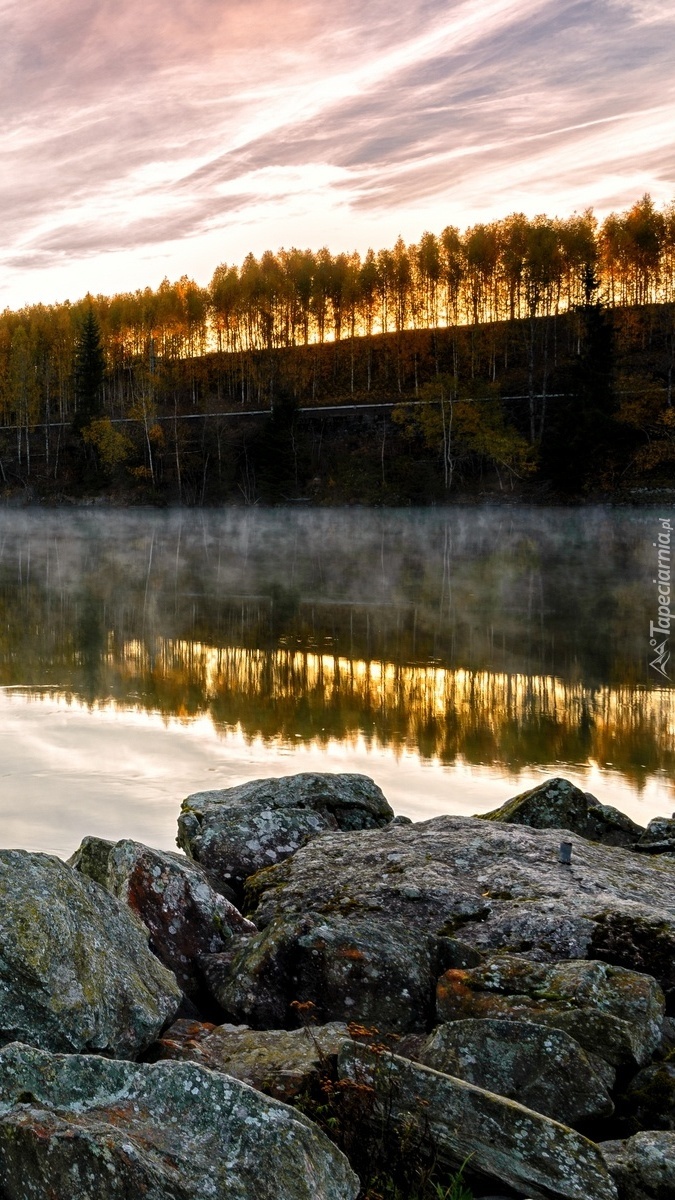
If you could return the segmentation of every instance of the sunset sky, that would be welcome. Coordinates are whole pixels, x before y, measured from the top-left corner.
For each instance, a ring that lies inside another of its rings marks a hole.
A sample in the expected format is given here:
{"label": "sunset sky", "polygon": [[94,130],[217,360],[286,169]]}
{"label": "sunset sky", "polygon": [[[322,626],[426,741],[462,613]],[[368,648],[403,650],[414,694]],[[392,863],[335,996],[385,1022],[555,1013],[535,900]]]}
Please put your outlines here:
{"label": "sunset sky", "polygon": [[460,227],[516,211],[565,215],[592,205],[600,216],[650,191],[658,204],[675,198],[675,8],[661,0],[338,0],[21,0],[0,0],[2,126],[0,306],[78,298],[85,293],[130,290],[187,274],[206,284],[216,264],[291,245],[365,251],[457,223]]}

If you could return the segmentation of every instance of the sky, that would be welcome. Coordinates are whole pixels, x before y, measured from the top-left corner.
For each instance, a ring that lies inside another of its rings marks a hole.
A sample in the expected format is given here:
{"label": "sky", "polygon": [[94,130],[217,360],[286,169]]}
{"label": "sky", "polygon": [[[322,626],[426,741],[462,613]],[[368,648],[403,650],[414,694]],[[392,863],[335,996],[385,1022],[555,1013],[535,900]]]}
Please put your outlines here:
{"label": "sky", "polygon": [[404,0],[53,0],[0,0],[0,213],[0,308],[78,299],[82,295],[133,290],[186,274],[206,285],[218,264],[289,246],[365,252],[453,224],[462,228],[516,211],[565,216],[592,206],[599,216],[628,206],[648,190],[658,204],[675,199],[675,8],[663,0]]}

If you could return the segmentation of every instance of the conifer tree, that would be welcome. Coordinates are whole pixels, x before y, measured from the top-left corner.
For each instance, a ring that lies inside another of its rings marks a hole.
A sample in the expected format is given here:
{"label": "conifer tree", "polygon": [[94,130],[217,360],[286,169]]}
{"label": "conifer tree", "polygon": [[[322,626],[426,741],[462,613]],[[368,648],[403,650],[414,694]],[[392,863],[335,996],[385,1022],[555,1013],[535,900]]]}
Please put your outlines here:
{"label": "conifer tree", "polygon": [[94,419],[102,413],[102,388],[105,375],[105,359],[102,346],[100,327],[92,306],[90,304],[85,317],[75,346],[74,373],[76,408],[74,428],[80,433]]}

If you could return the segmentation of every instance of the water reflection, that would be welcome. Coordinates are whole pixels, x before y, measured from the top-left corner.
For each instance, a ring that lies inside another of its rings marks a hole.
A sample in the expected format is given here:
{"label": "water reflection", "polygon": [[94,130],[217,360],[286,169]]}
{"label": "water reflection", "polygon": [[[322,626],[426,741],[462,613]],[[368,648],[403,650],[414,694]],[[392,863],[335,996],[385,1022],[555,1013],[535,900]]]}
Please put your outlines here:
{"label": "water reflection", "polygon": [[459,762],[514,772],[547,764],[612,767],[638,792],[650,778],[672,778],[675,764],[675,701],[672,689],[655,687],[648,675],[646,633],[652,601],[652,543],[658,514],[648,511],[495,509],[487,507],[444,511],[283,510],[180,513],[39,510],[0,512],[0,686],[40,689],[96,707],[106,703],[184,720],[207,716],[218,731],[240,729],[245,738],[318,749],[355,740],[449,765]]}

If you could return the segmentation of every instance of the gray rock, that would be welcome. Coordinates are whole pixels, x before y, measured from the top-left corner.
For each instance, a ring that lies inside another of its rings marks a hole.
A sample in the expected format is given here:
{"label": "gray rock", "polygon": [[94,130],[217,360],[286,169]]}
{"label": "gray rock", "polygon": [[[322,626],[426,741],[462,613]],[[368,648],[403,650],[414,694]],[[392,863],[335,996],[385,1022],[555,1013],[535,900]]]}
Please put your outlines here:
{"label": "gray rock", "polygon": [[637,842],[635,849],[642,852],[655,854],[660,853],[668,853],[675,854],[675,818],[655,818],[649,824]]}
{"label": "gray rock", "polygon": [[648,1131],[639,1133],[624,1141],[611,1141],[600,1143],[600,1148],[610,1172],[616,1183],[620,1200],[672,1200],[675,1195],[675,1132]]}
{"label": "gray rock", "polygon": [[518,1020],[564,1030],[584,1048],[614,1066],[626,1064],[645,1065],[660,1042],[665,1008],[663,995],[656,981],[649,976],[599,962],[577,961],[543,964],[507,955],[496,955],[475,968],[448,971],[440,978],[437,988],[437,1010],[440,1021],[473,1019]]}
{"label": "gray rock", "polygon": [[636,1131],[647,1130],[664,1130],[675,1131],[675,1061],[655,1063],[646,1067],[635,1076],[626,1090],[624,1100],[627,1111],[632,1118]]}
{"label": "gray rock", "polygon": [[343,1046],[338,1059],[339,1078],[354,1086],[372,1089],[373,1105],[370,1119],[374,1122],[388,1121],[406,1133],[406,1137],[427,1140],[433,1145],[441,1163],[454,1170],[470,1156],[470,1168],[500,1185],[510,1186],[537,1200],[617,1200],[617,1192],[598,1147],[569,1128],[508,1099],[389,1053],[376,1053],[353,1042]]}
{"label": "gray rock", "polygon": [[573,835],[574,849],[572,867],[558,863],[560,832],[458,817],[442,817],[418,824],[357,833],[327,834],[297,851],[291,858],[248,879],[246,890],[253,920],[261,929],[278,920],[290,925],[302,914],[367,919],[384,947],[390,921],[425,935],[458,939],[480,951],[506,950],[540,961],[591,957],[655,976],[675,1002],[675,861],[669,856],[640,856],[622,848],[599,845]]}
{"label": "gray rock", "polygon": [[353,1021],[395,1031],[427,1030],[433,1016],[433,987],[437,972],[432,941],[399,921],[389,920],[384,937],[381,925],[363,916],[293,914],[276,918],[261,934],[241,944],[238,952],[200,960],[213,997],[233,1021],[249,1023],[259,1028],[275,1028],[298,1024],[295,1003],[309,1003],[318,1022]]}
{"label": "gray rock", "polygon": [[15,1043],[0,1053],[0,1186],[4,1200],[25,1200],[29,1197],[75,1197],[79,1200],[126,1200],[133,1195],[153,1200],[324,1200],[355,1200],[359,1185],[345,1158],[318,1128],[300,1114],[233,1079],[190,1062],[166,1062],[151,1064],[113,1062],[94,1056],[53,1056]]}
{"label": "gray rock", "polygon": [[258,780],[225,790],[197,793],[184,799],[178,823],[178,844],[192,858],[203,865],[217,890],[222,883],[237,886],[257,870],[285,859],[310,840],[327,831],[345,831],[380,828],[392,821],[394,814],[379,787],[364,775],[303,773],[298,775]]}
{"label": "gray rock", "polygon": [[174,976],[163,967],[147,947],[147,932],[127,907],[94,882],[76,872],[56,857],[8,850],[0,851],[0,1043],[18,1040],[56,1051],[93,1050],[115,1056],[133,1057],[147,1046],[176,1012],[182,996]]}
{"label": "gray rock", "polygon": [[188,1021],[178,1021],[167,1031],[153,1049],[159,1058],[192,1061],[235,1078],[278,1099],[289,1102],[307,1089],[320,1073],[334,1067],[338,1052],[350,1036],[346,1025],[339,1023],[288,1030],[255,1031],[246,1026],[223,1025],[215,1026]]}
{"label": "gray rock", "polygon": [[214,891],[202,869],[182,855],[159,851],[130,840],[122,840],[110,850],[106,876],[106,887],[135,912],[149,931],[151,948],[168,969],[172,970],[187,995],[198,999],[201,985],[196,962],[202,954],[222,952],[234,935],[247,937],[258,931],[228,900]]}
{"label": "gray rock", "polygon": [[614,1106],[603,1079],[577,1041],[561,1030],[518,1021],[482,1019],[454,1021],[437,1027],[424,1044],[419,1055],[421,1063],[445,1074],[454,1076],[487,1090],[512,1099],[527,1107],[571,1126],[590,1118],[610,1116]]}
{"label": "gray rock", "polygon": [[109,857],[115,843],[111,841],[94,836],[89,835],[84,837],[79,847],[67,861],[68,865],[79,872],[105,887],[106,883]]}
{"label": "gray rock", "polygon": [[555,777],[513,798],[497,809],[480,816],[482,820],[518,824],[545,829],[551,828],[571,831],[589,840],[617,846],[632,846],[645,831],[614,807],[600,804],[594,796],[581,790],[564,778]]}

